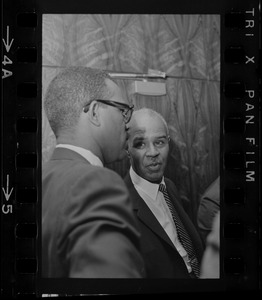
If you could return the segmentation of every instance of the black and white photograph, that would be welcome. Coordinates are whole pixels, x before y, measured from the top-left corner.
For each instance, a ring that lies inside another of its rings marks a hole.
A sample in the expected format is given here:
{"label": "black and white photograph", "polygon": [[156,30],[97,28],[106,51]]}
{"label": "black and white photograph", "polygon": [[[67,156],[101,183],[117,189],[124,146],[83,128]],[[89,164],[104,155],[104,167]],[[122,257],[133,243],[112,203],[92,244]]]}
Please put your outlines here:
{"label": "black and white photograph", "polygon": [[41,270],[43,278],[61,279],[65,278],[84,279],[187,279],[191,281],[220,278],[220,77],[220,14],[42,14],[42,171]]}

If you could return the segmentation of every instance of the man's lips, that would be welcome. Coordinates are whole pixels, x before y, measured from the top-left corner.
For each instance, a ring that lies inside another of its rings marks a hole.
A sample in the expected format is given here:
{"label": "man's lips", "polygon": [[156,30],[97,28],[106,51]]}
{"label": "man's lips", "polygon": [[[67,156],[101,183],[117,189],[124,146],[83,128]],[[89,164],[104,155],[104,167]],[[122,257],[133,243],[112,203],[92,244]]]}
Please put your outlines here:
{"label": "man's lips", "polygon": [[153,169],[159,169],[161,167],[161,163],[157,162],[158,163],[153,163],[146,165],[146,168]]}

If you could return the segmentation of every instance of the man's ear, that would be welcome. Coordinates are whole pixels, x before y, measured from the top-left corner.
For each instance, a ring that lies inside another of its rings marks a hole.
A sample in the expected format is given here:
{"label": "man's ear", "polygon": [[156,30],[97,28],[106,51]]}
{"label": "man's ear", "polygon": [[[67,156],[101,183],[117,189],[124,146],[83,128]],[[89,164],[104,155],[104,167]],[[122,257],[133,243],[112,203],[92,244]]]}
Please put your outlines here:
{"label": "man's ear", "polygon": [[130,158],[130,154],[128,150],[129,149],[125,149],[125,150],[127,154],[128,158]]}
{"label": "man's ear", "polygon": [[91,101],[93,102],[90,105],[89,112],[88,110],[89,116],[89,120],[90,118],[91,123],[97,126],[100,126],[101,125],[100,118],[99,107],[99,103],[95,101]]}

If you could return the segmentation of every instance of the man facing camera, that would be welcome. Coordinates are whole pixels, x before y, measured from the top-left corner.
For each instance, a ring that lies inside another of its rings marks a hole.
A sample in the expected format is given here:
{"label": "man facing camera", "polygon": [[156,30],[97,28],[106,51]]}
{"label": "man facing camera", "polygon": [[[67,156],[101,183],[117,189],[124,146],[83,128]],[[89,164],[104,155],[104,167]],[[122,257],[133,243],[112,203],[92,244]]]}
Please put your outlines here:
{"label": "man facing camera", "polygon": [[193,224],[183,209],[179,199],[179,195],[173,182],[163,176],[167,162],[169,150],[169,134],[166,122],[162,116],[153,110],[144,108],[134,112],[128,127],[128,154],[130,158],[131,166],[129,173],[125,176],[125,181],[129,190],[138,222],[141,234],[141,249],[145,263],[147,278],[198,278],[200,262],[203,252],[203,246],[199,235]]}
{"label": "man facing camera", "polygon": [[144,270],[139,243],[140,236],[127,189],[121,177],[102,165],[121,159],[125,156],[126,136],[126,125],[131,117],[133,107],[129,106],[120,89],[104,71],[82,67],[71,67],[58,74],[51,82],[47,91],[44,106],[49,122],[57,140],[57,144],[52,157],[43,167],[42,174],[42,277],[58,278],[142,278]]}

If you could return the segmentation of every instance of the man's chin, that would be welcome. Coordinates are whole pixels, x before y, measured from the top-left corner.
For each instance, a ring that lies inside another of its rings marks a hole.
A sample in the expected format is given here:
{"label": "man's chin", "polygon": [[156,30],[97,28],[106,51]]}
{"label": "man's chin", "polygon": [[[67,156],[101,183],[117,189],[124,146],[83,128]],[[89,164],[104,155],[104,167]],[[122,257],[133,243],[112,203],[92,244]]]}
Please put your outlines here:
{"label": "man's chin", "polygon": [[151,182],[152,183],[157,183],[157,184],[161,182],[162,181],[163,173],[161,172],[157,173],[156,173],[153,175],[151,174],[144,177],[144,179],[145,179]]}

